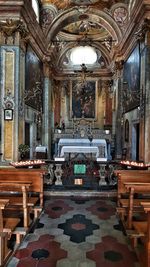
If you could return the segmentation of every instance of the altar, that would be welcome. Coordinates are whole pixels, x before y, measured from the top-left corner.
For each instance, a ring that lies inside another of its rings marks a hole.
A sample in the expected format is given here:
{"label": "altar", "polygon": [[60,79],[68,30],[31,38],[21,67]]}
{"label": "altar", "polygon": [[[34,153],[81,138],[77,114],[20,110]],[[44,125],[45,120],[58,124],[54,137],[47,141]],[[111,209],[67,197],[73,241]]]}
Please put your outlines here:
{"label": "altar", "polygon": [[90,154],[92,159],[93,154],[95,159],[107,161],[108,156],[107,149],[107,143],[105,139],[94,139],[90,141],[88,138],[72,139],[74,138],[63,138],[59,140],[58,145],[57,152],[57,156],[61,158],[64,157],[67,153],[70,154]]}
{"label": "altar", "polygon": [[58,143],[58,156],[60,156],[62,148],[65,146],[68,147],[68,146],[72,146],[73,148],[77,146],[84,147],[82,146],[86,147],[84,146],[90,146],[90,140],[88,139],[81,139],[61,138]]}
{"label": "altar", "polygon": [[99,151],[98,147],[94,146],[93,147],[91,146],[63,146],[61,150],[60,157],[64,157],[65,155],[65,153],[74,154],[80,154],[78,153],[87,154],[95,154],[95,157],[98,158],[99,156]]}

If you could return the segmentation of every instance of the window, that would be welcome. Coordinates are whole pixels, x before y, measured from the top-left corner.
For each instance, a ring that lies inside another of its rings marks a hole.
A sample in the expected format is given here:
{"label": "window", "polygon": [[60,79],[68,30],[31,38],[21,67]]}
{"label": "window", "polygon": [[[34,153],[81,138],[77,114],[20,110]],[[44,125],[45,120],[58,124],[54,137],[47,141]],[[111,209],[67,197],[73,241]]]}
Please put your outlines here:
{"label": "window", "polygon": [[94,48],[89,46],[80,46],[73,48],[71,51],[70,58],[71,62],[75,65],[81,65],[82,63],[87,64],[94,64],[97,60],[97,54]]}
{"label": "window", "polygon": [[39,21],[39,5],[38,0],[32,0],[32,6],[37,18],[38,23]]}

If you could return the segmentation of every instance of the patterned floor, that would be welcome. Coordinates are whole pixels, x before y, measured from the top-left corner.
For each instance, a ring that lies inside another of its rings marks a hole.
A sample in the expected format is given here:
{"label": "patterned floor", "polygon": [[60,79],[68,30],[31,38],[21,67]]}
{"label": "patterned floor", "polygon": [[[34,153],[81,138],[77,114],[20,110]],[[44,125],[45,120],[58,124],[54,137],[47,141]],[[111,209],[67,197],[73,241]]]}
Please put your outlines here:
{"label": "patterned floor", "polygon": [[115,213],[115,206],[116,204],[114,200],[93,198],[93,199],[80,197],[60,198],[53,198],[45,202],[45,210],[41,215],[40,219],[35,228],[30,234],[28,234],[23,242],[8,265],[8,267],[88,267],[139,267],[135,253],[131,250],[130,243],[127,237],[123,234],[123,230],[121,224],[118,220]]}

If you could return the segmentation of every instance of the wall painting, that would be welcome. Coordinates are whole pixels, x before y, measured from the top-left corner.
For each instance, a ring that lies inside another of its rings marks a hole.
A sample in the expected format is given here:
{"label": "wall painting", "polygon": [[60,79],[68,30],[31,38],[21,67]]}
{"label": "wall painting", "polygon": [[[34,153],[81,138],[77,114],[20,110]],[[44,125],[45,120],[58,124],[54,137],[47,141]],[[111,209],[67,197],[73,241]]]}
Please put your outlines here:
{"label": "wall painting", "polygon": [[127,60],[124,65],[123,76],[123,97],[124,111],[126,112],[135,108],[140,104],[140,61],[140,49],[139,44],[138,44],[133,51]]}
{"label": "wall painting", "polygon": [[72,113],[71,114],[71,118],[79,119],[83,118],[92,119],[96,119],[96,85],[95,81],[86,81],[85,83],[81,83],[78,81],[73,81],[72,84],[72,92],[71,105],[71,109]]}

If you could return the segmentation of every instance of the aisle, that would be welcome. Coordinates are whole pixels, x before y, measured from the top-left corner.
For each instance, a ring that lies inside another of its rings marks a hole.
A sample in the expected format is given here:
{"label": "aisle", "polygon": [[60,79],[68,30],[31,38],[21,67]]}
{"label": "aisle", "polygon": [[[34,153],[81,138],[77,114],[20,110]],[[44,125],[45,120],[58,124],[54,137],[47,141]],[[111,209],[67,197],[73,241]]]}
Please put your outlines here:
{"label": "aisle", "polygon": [[45,210],[41,215],[40,219],[32,233],[28,234],[23,242],[8,265],[8,267],[78,267],[139,267],[135,253],[131,249],[129,241],[122,231],[122,227],[115,214],[115,201],[108,199],[92,198],[94,199],[80,197],[63,198],[52,198],[45,202]]}

